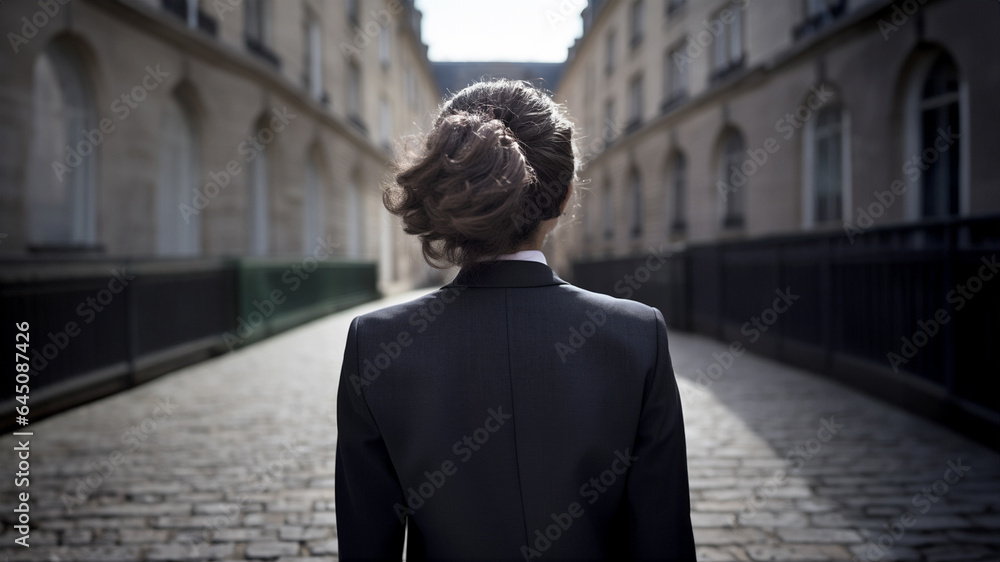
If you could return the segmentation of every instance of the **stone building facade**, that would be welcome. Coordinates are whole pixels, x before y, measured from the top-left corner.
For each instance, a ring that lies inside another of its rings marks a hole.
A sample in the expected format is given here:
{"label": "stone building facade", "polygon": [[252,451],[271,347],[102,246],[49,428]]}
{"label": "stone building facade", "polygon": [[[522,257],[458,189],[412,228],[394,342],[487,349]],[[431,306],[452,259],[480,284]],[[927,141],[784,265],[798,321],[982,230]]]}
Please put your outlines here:
{"label": "stone building facade", "polygon": [[4,3],[0,8],[7,45],[0,49],[0,217],[0,256],[9,259],[104,257],[302,256],[325,244],[340,258],[378,261],[380,287],[388,293],[427,280],[430,273],[417,248],[380,204],[380,185],[389,171],[394,139],[427,124],[440,98],[420,35],[420,17],[411,0],[124,0],[120,1],[40,0]]}
{"label": "stone building facade", "polygon": [[651,246],[673,246],[805,231],[829,231],[857,237],[873,226],[1000,213],[1000,169],[992,161],[1000,151],[1000,112],[993,100],[1000,89],[1000,68],[987,53],[1000,52],[996,5],[958,0],[755,0],[592,0],[582,12],[584,32],[570,51],[556,97],[567,105],[580,130],[579,147],[587,162],[577,219],[553,236],[547,253],[563,269],[572,261],[641,254]]}

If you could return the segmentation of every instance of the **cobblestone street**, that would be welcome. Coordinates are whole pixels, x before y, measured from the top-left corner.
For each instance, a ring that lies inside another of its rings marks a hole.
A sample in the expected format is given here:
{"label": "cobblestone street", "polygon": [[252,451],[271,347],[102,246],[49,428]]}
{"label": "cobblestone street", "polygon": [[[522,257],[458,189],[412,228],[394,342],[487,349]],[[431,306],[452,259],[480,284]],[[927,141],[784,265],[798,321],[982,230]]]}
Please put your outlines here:
{"label": "cobblestone street", "polygon": [[[15,437],[4,435],[3,536],[0,560],[337,560],[337,544],[334,506],[335,398],[347,328],[355,315],[418,296],[413,291],[332,315],[252,346],[172,373],[139,387],[27,426],[30,436],[30,549],[15,545],[13,481]],[[685,407],[695,537],[700,560],[1000,560],[1000,455],[936,425],[889,407],[815,375],[748,354],[726,358],[726,343],[672,331],[671,348]]]}

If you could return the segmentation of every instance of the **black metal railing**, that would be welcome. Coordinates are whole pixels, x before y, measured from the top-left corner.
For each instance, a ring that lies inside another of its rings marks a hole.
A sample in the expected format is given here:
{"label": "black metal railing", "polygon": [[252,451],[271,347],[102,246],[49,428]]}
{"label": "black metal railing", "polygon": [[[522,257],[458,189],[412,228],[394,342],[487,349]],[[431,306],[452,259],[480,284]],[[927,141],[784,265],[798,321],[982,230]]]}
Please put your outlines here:
{"label": "black metal railing", "polygon": [[[192,260],[146,259],[141,260],[75,259],[71,261],[33,258],[0,262],[0,316],[4,320],[0,335],[13,345],[16,323],[28,322],[32,420],[138,384],[184,365],[239,347],[315,318],[377,297],[375,263],[328,259],[224,258]],[[0,390],[0,402],[13,411],[14,385]],[[13,422],[5,419],[4,432]]]}
{"label": "black metal railing", "polygon": [[[861,388],[887,401],[929,415],[995,445],[1000,423],[1000,272],[995,271],[1000,245],[1000,217],[992,216],[872,228],[851,238],[842,230],[765,237],[760,239],[694,244],[669,254],[662,267],[636,276],[656,252],[612,260],[575,262],[572,281],[583,288],[634,299],[660,308],[670,326],[745,344],[749,349],[832,377]],[[786,293],[792,293],[791,304],[783,302],[774,313],[767,312]],[[634,283],[621,283],[630,274]]]}

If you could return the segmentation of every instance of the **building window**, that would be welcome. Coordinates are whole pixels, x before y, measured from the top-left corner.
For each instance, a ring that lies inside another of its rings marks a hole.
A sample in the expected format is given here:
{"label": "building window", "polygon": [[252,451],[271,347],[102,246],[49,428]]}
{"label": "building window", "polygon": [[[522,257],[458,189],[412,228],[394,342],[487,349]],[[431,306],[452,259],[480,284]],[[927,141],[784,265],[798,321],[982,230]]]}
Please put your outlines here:
{"label": "building window", "polygon": [[[82,62],[73,45],[59,39],[46,47],[35,61],[33,81],[32,134],[26,184],[26,197],[28,204],[28,239],[31,246],[38,249],[72,248],[77,249],[96,245],[95,206],[96,165],[98,148],[85,135],[97,127],[93,98]],[[79,156],[73,160],[67,157],[66,146],[74,147]]]}
{"label": "building window", "polygon": [[632,238],[637,238],[641,237],[643,229],[643,200],[641,176],[637,167],[633,166],[630,172],[629,179],[630,203],[630,234]]}
{"label": "building window", "polygon": [[725,136],[721,145],[719,162],[717,187],[721,209],[721,226],[725,229],[738,229],[745,227],[745,216],[747,177],[741,169],[744,162],[745,145],[742,135],[736,131],[731,130]]}
{"label": "building window", "polygon": [[670,196],[669,201],[670,231],[671,235],[683,235],[686,231],[686,220],[685,216],[687,181],[687,164],[685,156],[678,151],[671,159],[669,169],[669,181],[668,192]]}
{"label": "building window", "polygon": [[407,106],[412,110],[416,108],[417,104],[415,77],[412,67],[408,66],[404,69],[404,89]]}
{"label": "building window", "polygon": [[630,44],[633,49],[637,48],[643,41],[644,33],[644,24],[643,20],[645,16],[645,5],[644,0],[636,0],[631,4],[630,17]]}
{"label": "building window", "polygon": [[346,0],[347,21],[352,27],[360,25],[359,12],[359,0]]}
{"label": "building window", "polygon": [[[248,228],[249,254],[257,256],[267,255],[269,251],[269,171],[267,145],[258,142],[262,147],[255,149],[249,164],[248,186],[249,184]],[[257,121],[256,130],[251,133],[255,138],[259,138],[260,132],[269,126],[265,116]]]}
{"label": "building window", "polygon": [[217,23],[214,18],[199,10],[198,5],[198,0],[161,0],[162,7],[168,12],[174,15],[184,21],[188,28],[199,30],[212,36],[215,36],[217,32]]}
{"label": "building window", "polygon": [[183,211],[183,205],[190,202],[192,190],[198,186],[200,176],[197,139],[190,113],[175,97],[171,97],[161,118],[159,141],[159,168],[157,190],[157,252],[162,255],[196,255],[200,249],[200,218],[198,214]]}
{"label": "building window", "polygon": [[629,91],[629,121],[626,127],[626,132],[633,132],[641,127],[643,115],[643,78],[640,74],[631,81]]}
{"label": "building window", "polygon": [[379,102],[379,143],[387,150],[391,150],[392,146],[392,122],[391,107],[389,103],[385,98],[381,98]]}
{"label": "building window", "polygon": [[305,26],[305,58],[304,62],[305,76],[304,80],[311,97],[322,102],[324,97],[322,71],[322,55],[323,51],[322,44],[322,31],[320,23],[315,15],[307,10]]}
{"label": "building window", "polygon": [[613,99],[611,99],[606,101],[605,108],[605,120],[602,138],[608,143],[612,142],[617,137],[618,131],[616,120],[615,104]]}
{"label": "building window", "polygon": [[804,17],[802,22],[794,28],[793,34],[796,39],[808,36],[824,28],[842,16],[846,13],[846,0],[802,0]]}
{"label": "building window", "polygon": [[959,75],[953,60],[947,54],[941,53],[931,66],[921,88],[919,111],[921,161],[924,168],[920,177],[920,215],[924,218],[936,218],[957,215],[960,209],[960,170],[961,138],[956,136],[961,134],[960,115]]}
{"label": "building window", "polygon": [[351,61],[348,66],[348,80],[347,86],[348,90],[347,101],[347,108],[348,118],[362,131],[367,130],[361,116],[361,73],[357,62]]}
{"label": "building window", "polygon": [[384,25],[380,26],[378,34],[379,56],[380,65],[385,69],[389,67],[391,60],[390,42],[391,38],[391,22]]}
{"label": "building window", "polygon": [[347,252],[349,257],[358,258],[363,257],[364,243],[364,204],[363,195],[360,186],[359,173],[356,171],[350,175],[350,181],[347,192],[348,198],[346,207],[347,215]]}
{"label": "building window", "polygon": [[605,73],[610,76],[614,72],[615,64],[616,51],[615,47],[616,43],[616,35],[614,31],[610,31],[607,36],[606,40]]}
{"label": "building window", "polygon": [[594,217],[592,216],[595,210],[591,197],[587,197],[582,201],[583,210],[582,214],[583,228],[583,240],[585,245],[589,245],[593,238],[593,229]]}
{"label": "building window", "polygon": [[583,93],[584,109],[587,113],[592,110],[592,106],[596,81],[594,67],[588,63],[584,76]]}
{"label": "building window", "polygon": [[396,228],[396,224],[393,216],[386,209],[380,209],[378,218],[379,220],[379,232],[378,273],[379,277],[384,281],[388,282],[397,281],[399,268],[397,262],[397,256],[395,250],[396,242],[395,238]]}
{"label": "building window", "polygon": [[605,240],[609,241],[614,238],[614,209],[612,188],[609,180],[606,180],[603,190],[602,211],[603,235]]}
{"label": "building window", "polygon": [[246,0],[245,5],[245,35],[248,40],[253,40],[261,44],[266,44],[269,31],[268,24],[269,23],[266,12],[266,0]]}
{"label": "building window", "polygon": [[841,2],[841,0],[801,0],[807,20],[824,16],[830,11],[832,7]]}
{"label": "building window", "polygon": [[280,59],[270,50],[271,22],[271,6],[269,0],[245,0],[245,28],[244,32],[246,45],[250,52],[275,66],[280,66]]}
{"label": "building window", "polygon": [[303,221],[302,219],[303,253],[309,253],[316,247],[323,234],[324,228],[324,216],[323,185],[319,163],[316,154],[312,154],[306,159],[302,207]]}
{"label": "building window", "polygon": [[812,133],[812,175],[811,182],[813,190],[811,214],[813,224],[822,224],[841,220],[843,203],[843,180],[844,158],[842,126],[842,110],[838,107],[832,106],[821,109],[815,118],[815,123]]}
{"label": "building window", "polygon": [[721,24],[721,30],[713,44],[713,78],[717,79],[726,75],[734,69],[742,65],[743,61],[742,38],[742,9],[736,5],[731,5],[715,13],[712,24]]}
{"label": "building window", "polygon": [[663,108],[665,112],[678,101],[686,98],[688,89],[688,71],[687,67],[690,63],[690,58],[685,54],[686,39],[668,52],[664,60],[664,99]]}
{"label": "building window", "polygon": [[198,0],[185,0],[186,22],[189,28],[194,29],[198,28]]}

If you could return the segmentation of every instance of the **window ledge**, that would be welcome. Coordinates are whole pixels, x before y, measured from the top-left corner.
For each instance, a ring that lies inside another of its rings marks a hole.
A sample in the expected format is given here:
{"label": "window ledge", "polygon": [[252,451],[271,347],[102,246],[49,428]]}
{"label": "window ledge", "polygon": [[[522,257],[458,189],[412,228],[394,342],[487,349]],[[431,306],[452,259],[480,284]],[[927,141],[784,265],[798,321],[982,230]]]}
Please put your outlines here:
{"label": "window ledge", "polygon": [[248,50],[253,54],[269,63],[276,68],[281,68],[281,60],[268,46],[263,44],[259,41],[250,37],[245,37],[245,43]]}
{"label": "window ledge", "polygon": [[716,84],[722,82],[735,75],[744,68],[746,60],[745,54],[741,54],[740,58],[734,61],[732,61],[726,66],[718,69],[714,69],[710,78],[711,84]]}
{"label": "window ledge", "polygon": [[660,110],[663,115],[678,107],[686,101],[688,97],[686,90],[684,91],[678,92],[672,95],[661,103]]}
{"label": "window ledge", "polygon": [[367,127],[362,119],[359,115],[355,114],[348,115],[348,120],[358,129],[365,134],[368,132]]}

